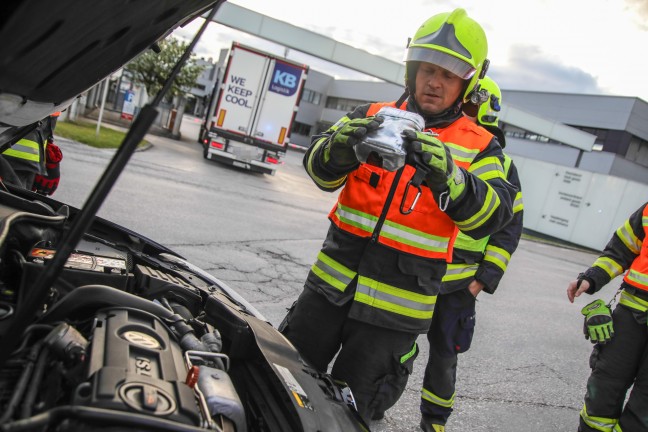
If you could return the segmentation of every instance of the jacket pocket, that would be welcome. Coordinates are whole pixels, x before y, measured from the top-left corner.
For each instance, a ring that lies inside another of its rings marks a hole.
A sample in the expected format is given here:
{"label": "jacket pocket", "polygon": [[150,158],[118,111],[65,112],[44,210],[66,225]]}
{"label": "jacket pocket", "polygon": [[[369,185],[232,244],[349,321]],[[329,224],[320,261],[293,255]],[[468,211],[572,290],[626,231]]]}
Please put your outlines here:
{"label": "jacket pocket", "polygon": [[398,258],[398,265],[399,269],[403,274],[416,277],[418,285],[423,293],[435,295],[438,293],[441,284],[441,280],[446,269],[446,265],[444,261],[428,259],[405,254],[401,254]]}

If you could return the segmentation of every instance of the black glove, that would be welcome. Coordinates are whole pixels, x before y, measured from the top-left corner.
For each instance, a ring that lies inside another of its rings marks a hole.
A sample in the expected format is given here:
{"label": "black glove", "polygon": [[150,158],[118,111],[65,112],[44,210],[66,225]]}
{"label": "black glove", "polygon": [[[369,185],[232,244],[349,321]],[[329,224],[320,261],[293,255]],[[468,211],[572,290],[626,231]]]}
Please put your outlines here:
{"label": "black glove", "polygon": [[428,185],[434,192],[441,192],[449,190],[451,199],[454,199],[460,195],[465,188],[465,184],[463,172],[454,163],[449,150],[445,144],[437,138],[422,132],[418,132],[411,130],[404,130],[403,137],[409,142],[407,147],[408,153],[412,154],[417,162],[417,168],[421,168],[426,171],[425,178]]}
{"label": "black glove", "polygon": [[59,184],[60,178],[60,162],[62,159],[62,153],[59,147],[50,141],[46,148],[46,164],[47,174],[43,175],[37,174],[34,179],[32,190],[43,195],[52,195],[56,190]]}
{"label": "black glove", "polygon": [[346,123],[331,136],[329,144],[329,158],[337,167],[351,167],[359,162],[357,158],[353,147],[362,140],[362,139],[368,132],[376,130],[383,121],[383,118],[373,116],[360,119],[353,119]]}
{"label": "black glove", "polygon": [[585,317],[583,330],[586,339],[590,339],[592,343],[599,343],[604,344],[610,341],[614,336],[613,320],[610,308],[605,303],[603,300],[599,299],[590,303],[582,308],[581,312]]}

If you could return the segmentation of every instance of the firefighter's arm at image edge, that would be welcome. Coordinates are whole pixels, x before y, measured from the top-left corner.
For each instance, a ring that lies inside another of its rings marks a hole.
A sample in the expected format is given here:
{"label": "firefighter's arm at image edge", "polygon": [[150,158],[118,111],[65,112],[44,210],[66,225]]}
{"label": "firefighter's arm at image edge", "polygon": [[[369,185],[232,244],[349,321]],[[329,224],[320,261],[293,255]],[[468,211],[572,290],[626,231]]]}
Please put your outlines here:
{"label": "firefighter's arm at image edge", "polygon": [[645,238],[645,233],[642,222],[642,217],[643,209],[648,203],[646,203],[631,215],[615,232],[601,254],[590,268],[585,271],[581,275],[589,280],[591,285],[586,292],[592,294],[598,291],[614,278],[622,274],[630,267],[632,263],[639,254]]}

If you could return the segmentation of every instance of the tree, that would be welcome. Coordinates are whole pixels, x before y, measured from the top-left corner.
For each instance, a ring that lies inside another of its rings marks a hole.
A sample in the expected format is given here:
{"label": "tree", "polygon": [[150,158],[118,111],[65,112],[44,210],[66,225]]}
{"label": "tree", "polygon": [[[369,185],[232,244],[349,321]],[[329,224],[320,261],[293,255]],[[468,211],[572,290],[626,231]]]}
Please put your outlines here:
{"label": "tree", "polygon": [[[158,54],[150,50],[146,51],[127,64],[125,68],[133,73],[133,81],[143,85],[151,97],[155,96],[163,86],[174,67],[189,44],[172,37],[158,43],[161,50]],[[193,52],[191,57],[187,60],[176,77],[167,95],[171,97],[185,95],[195,84],[198,77],[204,70],[204,66],[196,64]]]}

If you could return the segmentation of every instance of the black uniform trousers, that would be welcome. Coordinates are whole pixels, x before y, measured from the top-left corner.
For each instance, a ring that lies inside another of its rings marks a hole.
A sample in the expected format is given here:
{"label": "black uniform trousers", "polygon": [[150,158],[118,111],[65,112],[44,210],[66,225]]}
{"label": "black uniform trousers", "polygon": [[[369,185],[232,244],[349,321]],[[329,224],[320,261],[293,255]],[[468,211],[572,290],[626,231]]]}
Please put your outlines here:
{"label": "black uniform trousers", "polygon": [[[476,299],[467,288],[445,294],[440,294],[437,298],[437,303],[431,326],[427,336],[429,343],[429,354],[424,376],[421,404],[421,413],[428,418],[439,424],[445,424],[453,409],[453,402],[444,403],[440,400],[449,401],[454,398],[456,383],[456,373],[458,361],[458,354],[466,351],[470,348],[475,328],[475,313]],[[433,402],[435,396],[440,399]]]}
{"label": "black uniform trousers", "polygon": [[396,403],[405,388],[399,385],[403,380],[403,376],[411,374],[418,349],[415,345],[417,334],[398,331],[373,325],[348,318],[348,314],[352,301],[340,306],[333,304],[313,289],[305,288],[281,324],[279,329],[295,346],[304,360],[321,372],[327,372],[328,366],[337,354],[330,373],[335,380],[346,382],[353,393],[359,413],[367,423]]}
{"label": "black uniform trousers", "polygon": [[[646,322],[646,312],[642,313],[618,304],[613,313],[613,322],[615,334],[611,341],[606,344],[596,344],[590,358],[591,374],[588,380],[585,398],[585,407],[588,417],[594,417],[610,419],[619,419],[619,425],[623,431],[640,432],[648,432],[648,328]],[[581,412],[579,432],[599,432],[604,429],[596,429],[587,425]],[[633,387],[625,407],[623,407],[627,392],[632,385]]]}

